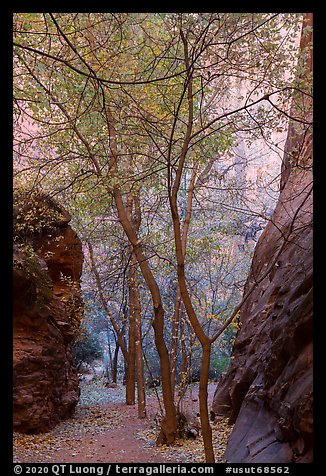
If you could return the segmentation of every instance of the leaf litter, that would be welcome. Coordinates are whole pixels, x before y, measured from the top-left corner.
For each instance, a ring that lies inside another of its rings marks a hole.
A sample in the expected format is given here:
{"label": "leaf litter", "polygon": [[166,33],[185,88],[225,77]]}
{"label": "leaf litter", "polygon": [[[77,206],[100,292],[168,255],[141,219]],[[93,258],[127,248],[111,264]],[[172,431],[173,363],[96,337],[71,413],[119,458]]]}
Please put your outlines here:
{"label": "leaf litter", "polygon": [[[96,379],[89,381],[81,382],[81,395],[80,400],[72,417],[59,423],[54,429],[46,433],[28,435],[15,432],[13,436],[14,462],[56,462],[55,453],[63,449],[71,450],[71,456],[76,457],[83,451],[81,442],[85,436],[91,435],[94,446],[97,442],[96,435],[106,435],[110,430],[124,428],[128,431],[126,417],[122,412],[104,405],[109,404],[120,404],[125,402],[125,388],[121,383],[114,388],[105,388],[103,379]],[[167,461],[185,463],[185,462],[200,463],[205,462],[203,440],[201,434],[195,439],[191,438],[176,441],[174,445],[157,447],[155,441],[158,434],[158,428],[154,421],[149,421],[148,427],[135,433],[135,438],[143,443],[145,447],[150,447],[163,456]],[[214,450],[216,462],[226,462],[223,458],[228,438],[232,430],[232,426],[228,425],[226,418],[216,418],[211,425]]]}
{"label": "leaf litter", "polygon": [[30,462],[29,459],[37,456],[40,462],[51,462],[53,459],[51,455],[55,452],[61,450],[63,447],[72,449],[78,447],[78,444],[87,433],[93,435],[104,434],[113,429],[124,427],[125,418],[119,411],[102,406],[108,403],[120,403],[124,401],[124,388],[121,386],[114,389],[109,389],[105,388],[101,381],[97,380],[81,383],[81,396],[75,411],[73,415],[68,419],[59,423],[54,429],[46,433],[28,435],[15,432],[13,436],[14,462]]}
{"label": "leaf litter", "polygon": [[[183,463],[189,462],[194,463],[205,463],[205,456],[203,443],[203,439],[201,433],[195,440],[194,438],[182,439],[177,440],[173,445],[163,445],[157,448],[155,442],[158,432],[158,428],[153,426],[151,428],[138,432],[136,437],[144,441],[146,446],[155,447],[166,458],[172,462]],[[212,429],[212,436],[215,459],[216,463],[225,462],[224,455],[228,439],[233,427],[228,424],[226,418],[222,417],[217,417],[211,425]]]}

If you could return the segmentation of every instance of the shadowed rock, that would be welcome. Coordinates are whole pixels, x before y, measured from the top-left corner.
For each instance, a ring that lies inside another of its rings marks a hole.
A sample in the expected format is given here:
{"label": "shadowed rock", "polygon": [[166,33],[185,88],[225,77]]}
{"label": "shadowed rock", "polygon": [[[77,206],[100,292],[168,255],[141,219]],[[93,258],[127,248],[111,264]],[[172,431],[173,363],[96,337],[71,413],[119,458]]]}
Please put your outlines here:
{"label": "shadowed rock", "polygon": [[[227,416],[234,425],[224,457],[230,462],[267,463],[312,462],[313,417],[312,412],[313,389],[312,360],[313,263],[312,256],[313,233],[312,226],[312,128],[307,125],[311,119],[311,99],[305,94],[300,106],[305,112],[306,123],[290,123],[284,156],[280,197],[273,216],[258,240],[245,290],[255,288],[241,309],[240,328],[236,338],[229,370],[219,380],[214,397],[212,408],[215,414]],[[307,69],[311,69],[310,55],[311,29],[302,34],[301,49],[309,46]],[[291,113],[293,117],[298,115],[299,107],[294,103]],[[264,280],[260,280],[272,262],[274,266]],[[305,23],[310,24],[312,15],[306,14]]]}
{"label": "shadowed rock", "polygon": [[[74,333],[78,327],[82,314],[82,303],[79,291],[79,279],[81,275],[83,259],[81,242],[69,224],[70,218],[68,213],[48,197],[40,196],[37,200],[22,206],[21,200],[14,211],[15,226],[34,206],[33,219],[37,220],[38,210],[53,209],[58,210],[53,220],[50,213],[46,222],[42,221],[40,226],[32,225],[29,230],[24,229],[24,244],[18,248],[15,244],[13,259],[13,287],[14,293],[13,318],[14,354],[13,358],[14,406],[14,429],[21,432],[34,433],[50,430],[61,420],[71,415],[79,399],[79,384],[76,370],[73,365],[72,346]],[[34,252],[29,251],[32,245]],[[22,230],[22,225],[17,229]]]}

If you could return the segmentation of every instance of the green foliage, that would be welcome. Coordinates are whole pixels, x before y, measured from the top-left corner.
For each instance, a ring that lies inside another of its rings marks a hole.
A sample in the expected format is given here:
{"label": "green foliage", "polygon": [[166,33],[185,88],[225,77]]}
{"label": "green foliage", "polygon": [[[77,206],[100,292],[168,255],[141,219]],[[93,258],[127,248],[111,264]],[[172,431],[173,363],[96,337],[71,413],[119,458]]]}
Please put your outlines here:
{"label": "green foliage", "polygon": [[[229,349],[222,344],[220,342],[218,347],[213,347],[212,350],[210,367],[209,374],[209,379],[217,379],[222,373],[226,372],[229,366],[230,362],[231,346]],[[193,349],[191,356],[191,366],[188,378],[190,382],[191,381],[199,381],[200,377],[201,367],[201,351],[198,346]]]}
{"label": "green foliage", "polygon": [[42,261],[35,253],[31,246],[20,246],[19,249],[20,253],[18,255],[14,253],[13,265],[15,269],[21,270],[29,283],[29,287],[26,291],[26,298],[30,305],[40,310],[44,307],[52,296],[52,282],[46,270],[42,269]]}
{"label": "green foliage", "polygon": [[60,298],[64,305],[68,316],[69,316],[71,325],[74,333],[77,333],[84,314],[84,305],[81,293],[79,282],[74,281],[70,276],[65,276],[60,272],[60,280],[63,286],[69,288],[69,292],[66,296],[65,294]]}
{"label": "green foliage", "polygon": [[[245,234],[247,216],[263,209],[262,199],[247,205],[249,185],[245,167],[240,171],[231,152],[245,130],[251,139],[263,136],[267,144],[271,130],[285,127],[283,116],[272,108],[248,107],[257,97],[277,91],[280,104],[289,104],[297,51],[294,43],[299,22],[297,14],[237,13],[190,14],[104,13],[58,13],[52,15],[74,48],[68,46],[49,14],[15,14],[15,41],[23,47],[15,47],[15,67],[14,90],[17,125],[25,114],[33,118],[36,128],[27,139],[17,126],[16,177],[18,181],[28,180],[28,185],[41,184],[42,190],[56,192],[72,213],[75,228],[83,239],[94,241],[94,253],[105,297],[121,329],[127,320],[126,272],[130,257],[130,248],[118,222],[112,199],[112,188],[120,187],[125,201],[129,193],[139,192],[142,216],[139,238],[157,279],[166,312],[166,334],[169,345],[176,288],[176,261],[167,187],[168,165],[173,180],[188,129],[189,105],[186,88],[190,73],[192,80],[193,121],[178,200],[181,222],[185,223],[188,192],[193,171],[198,170],[193,210],[186,251],[186,272],[193,305],[204,328],[210,336],[225,321],[240,298],[252,251],[237,252],[236,237]],[[60,212],[43,209],[36,196],[25,204],[15,197],[15,239],[19,242],[60,220]],[[146,352],[154,375],[160,373],[150,328],[152,317],[146,285],[141,279],[141,291]],[[229,328],[219,341],[218,353],[212,356],[212,375],[216,376],[226,368],[236,329]],[[87,319],[103,321],[91,308],[101,308],[91,267],[86,258],[83,287],[89,301]],[[184,330],[189,348],[193,347],[195,372],[199,373],[199,348],[194,344],[191,329]],[[96,355],[96,338],[90,333],[85,340],[85,355]],[[179,28],[187,37],[191,68],[185,72],[185,54]],[[116,133],[118,160],[116,168],[112,166],[113,125]],[[234,98],[236,81],[247,86],[247,96]],[[64,304],[79,313],[78,297]],[[228,114],[246,103],[249,111]],[[115,121],[108,120],[108,109]],[[291,73],[286,80],[283,71]]]}
{"label": "green foliage", "polygon": [[13,231],[14,241],[17,243],[25,243],[31,235],[39,234],[43,231],[49,231],[54,230],[57,225],[64,219],[62,212],[58,206],[53,201],[48,199],[44,194],[36,190],[29,190],[22,188],[15,188],[14,192],[13,207],[14,214],[13,227]]}
{"label": "green foliage", "polygon": [[73,348],[74,364],[78,366],[81,362],[91,363],[97,359],[102,358],[103,352],[102,345],[98,336],[90,331],[84,326],[79,330],[79,339],[75,341]]}
{"label": "green foliage", "polygon": [[219,377],[222,373],[226,372],[229,366],[230,362],[230,358],[229,356],[217,355],[218,356],[213,356],[211,360],[211,367],[215,373],[216,378]]}

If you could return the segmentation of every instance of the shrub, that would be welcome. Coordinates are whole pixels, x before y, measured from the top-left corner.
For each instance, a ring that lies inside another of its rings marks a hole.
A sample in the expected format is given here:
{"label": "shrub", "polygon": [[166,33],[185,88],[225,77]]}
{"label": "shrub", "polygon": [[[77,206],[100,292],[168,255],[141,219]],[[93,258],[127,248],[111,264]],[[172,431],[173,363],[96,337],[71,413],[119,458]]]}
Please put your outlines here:
{"label": "shrub", "polygon": [[103,357],[103,351],[101,343],[99,338],[97,335],[83,329],[83,332],[80,338],[74,344],[73,351],[74,359],[74,363],[77,367],[83,362],[90,363],[95,360]]}
{"label": "shrub", "polygon": [[226,372],[229,366],[230,361],[230,357],[228,356],[222,356],[220,355],[212,358],[211,367],[215,371],[216,375],[216,378],[220,376],[222,373]]}

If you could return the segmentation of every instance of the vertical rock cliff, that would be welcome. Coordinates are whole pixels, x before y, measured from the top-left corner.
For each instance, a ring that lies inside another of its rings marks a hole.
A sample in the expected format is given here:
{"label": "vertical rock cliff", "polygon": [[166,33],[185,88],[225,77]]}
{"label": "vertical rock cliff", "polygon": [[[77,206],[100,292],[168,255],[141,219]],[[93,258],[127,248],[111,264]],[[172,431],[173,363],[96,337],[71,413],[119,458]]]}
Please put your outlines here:
{"label": "vertical rock cliff", "polygon": [[[234,427],[229,440],[225,456],[229,462],[267,463],[312,462],[312,383],[312,313],[313,309],[312,280],[313,271],[312,252],[312,132],[311,128],[312,108],[310,94],[295,92],[290,116],[297,119],[290,122],[283,163],[280,197],[273,215],[258,241],[244,293],[253,288],[253,292],[242,307],[240,321],[241,327],[236,338],[229,370],[218,382],[212,407],[215,414],[227,416]],[[311,37],[312,15],[308,13],[304,19],[301,41],[301,59],[299,63],[299,80],[309,84],[312,66],[311,55]],[[264,279],[260,279],[272,264],[271,270]]]}
{"label": "vertical rock cliff", "polygon": [[22,195],[14,203],[14,229],[16,242],[14,246],[13,265],[13,281],[14,299],[13,306],[14,366],[13,371],[14,429],[21,432],[34,433],[46,431],[53,427],[61,420],[71,415],[79,398],[78,375],[73,365],[72,346],[74,333],[78,327],[83,311],[79,281],[82,270],[83,257],[81,241],[69,225],[70,217],[66,210],[47,197],[41,195],[30,197]]}

